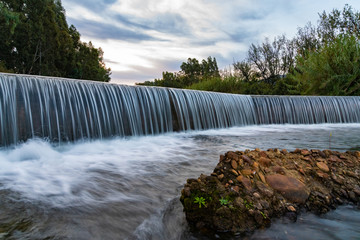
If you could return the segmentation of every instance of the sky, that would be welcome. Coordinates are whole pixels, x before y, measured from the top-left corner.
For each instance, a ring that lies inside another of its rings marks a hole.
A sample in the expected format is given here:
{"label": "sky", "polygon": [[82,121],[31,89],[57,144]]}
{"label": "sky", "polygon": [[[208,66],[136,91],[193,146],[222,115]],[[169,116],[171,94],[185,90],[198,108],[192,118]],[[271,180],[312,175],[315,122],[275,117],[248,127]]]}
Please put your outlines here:
{"label": "sky", "polygon": [[304,27],[309,21],[316,25],[318,18],[318,13],[329,12],[335,8],[341,10],[348,3],[355,11],[360,11],[360,1],[356,0],[347,1],[337,0],[196,0],[62,0],[62,4],[66,11],[67,22],[74,25],[81,34],[81,40],[85,42],[91,41],[96,48],[101,47],[104,52],[104,63],[112,69],[111,82],[115,83],[132,85],[138,82],[151,81],[162,76],[163,71],[175,72],[180,70],[181,63],[186,62],[188,58],[195,58],[201,60],[211,56],[216,58],[220,69],[229,68],[234,61],[242,61],[245,57],[250,45],[262,43],[266,37],[272,40],[277,36],[284,34],[289,38],[295,37],[298,27]]}

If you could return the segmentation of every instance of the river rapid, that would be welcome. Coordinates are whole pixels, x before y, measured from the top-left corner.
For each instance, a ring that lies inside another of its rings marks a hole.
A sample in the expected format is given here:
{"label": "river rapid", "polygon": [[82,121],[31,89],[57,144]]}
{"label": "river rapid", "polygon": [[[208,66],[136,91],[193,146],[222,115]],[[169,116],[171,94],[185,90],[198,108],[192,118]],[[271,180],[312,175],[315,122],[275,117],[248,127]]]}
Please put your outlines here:
{"label": "river rapid", "polygon": [[209,175],[217,164],[220,154],[230,151],[259,148],[264,150],[274,148],[293,150],[297,148],[320,149],[328,149],[340,151],[360,150],[360,124],[319,124],[315,125],[270,125],[239,127],[225,129],[171,133],[154,136],[115,138],[96,140],[85,140],[69,143],[53,144],[41,139],[33,139],[21,144],[0,149],[0,239],[167,239],[327,239],[360,239],[360,210],[355,206],[343,206],[323,216],[316,216],[309,213],[302,213],[295,224],[282,219],[275,220],[269,229],[256,231],[253,235],[229,237],[222,235],[207,236],[191,233],[188,228],[179,198],[181,189],[187,178],[196,178],[202,173]]}

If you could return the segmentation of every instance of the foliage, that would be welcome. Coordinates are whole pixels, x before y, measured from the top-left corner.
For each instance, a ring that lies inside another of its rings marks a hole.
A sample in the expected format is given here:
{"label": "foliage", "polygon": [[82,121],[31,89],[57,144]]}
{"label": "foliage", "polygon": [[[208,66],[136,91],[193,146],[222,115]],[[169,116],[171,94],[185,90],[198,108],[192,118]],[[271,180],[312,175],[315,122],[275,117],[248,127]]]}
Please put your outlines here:
{"label": "foliage", "polygon": [[155,79],[152,83],[151,81],[147,81],[143,83],[137,83],[137,85],[158,86],[180,88],[184,88],[189,86],[211,78],[215,78],[220,77],[219,70],[217,64],[216,58],[210,56],[206,59],[204,59],[200,62],[194,58],[188,58],[187,62],[183,62],[180,67],[181,71],[175,73],[167,72],[167,71],[162,73],[162,79]]}
{"label": "foliage", "polygon": [[253,209],[254,207],[252,202],[248,202],[247,200],[244,200],[244,204],[247,210],[248,209]]}
{"label": "foliage", "polygon": [[206,206],[206,202],[204,198],[202,197],[195,197],[194,203],[198,203],[199,204],[199,208],[203,207],[201,206]]}
{"label": "foliage", "polygon": [[102,56],[102,50],[94,48],[91,43],[87,44],[80,41],[80,35],[77,31],[74,26],[68,27],[65,16],[65,11],[61,4],[61,0],[0,0],[0,35],[0,61],[5,68],[16,73],[57,76],[62,77],[68,77],[101,81],[109,81],[110,69],[105,68]]}
{"label": "foliage", "polygon": [[265,213],[261,211],[260,210],[260,214],[264,217],[262,218],[267,219],[267,217]]}
{"label": "foliage", "polygon": [[333,41],[325,45],[317,51],[311,53],[306,57],[299,56],[297,60],[297,71],[292,74],[292,78],[307,86],[306,94],[315,95],[360,95],[360,45],[357,38],[355,36],[339,35]]}
{"label": "foliage", "polygon": [[219,201],[222,206],[227,205],[229,204],[229,200],[227,199],[222,198],[220,199],[219,200]]}
{"label": "foliage", "polygon": [[[274,40],[271,44],[267,38],[266,38],[265,42],[260,45],[256,45],[252,44],[248,52],[248,64],[251,68],[260,78],[262,80],[268,83],[274,84],[278,78],[280,78],[284,75],[293,67],[294,63],[295,52],[294,45],[292,41],[286,39],[284,35],[274,39]],[[236,70],[237,65],[235,62],[234,67]]]}

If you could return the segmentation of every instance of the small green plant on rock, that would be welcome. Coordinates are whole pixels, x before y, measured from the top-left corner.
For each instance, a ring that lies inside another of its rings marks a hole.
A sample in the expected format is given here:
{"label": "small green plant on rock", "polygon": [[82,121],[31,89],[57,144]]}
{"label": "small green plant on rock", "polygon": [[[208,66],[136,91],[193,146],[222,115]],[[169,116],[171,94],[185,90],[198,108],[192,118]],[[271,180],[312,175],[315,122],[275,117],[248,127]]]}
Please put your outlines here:
{"label": "small green plant on rock", "polygon": [[254,207],[252,202],[248,202],[247,200],[244,200],[244,204],[247,210],[248,209],[252,209]]}
{"label": "small green plant on rock", "polygon": [[219,199],[220,203],[222,206],[227,205],[229,204],[229,200],[227,199],[226,199],[223,198]]}
{"label": "small green plant on rock", "polygon": [[261,211],[260,212],[260,213],[263,217],[265,220],[267,218],[266,214]]}
{"label": "small green plant on rock", "polygon": [[199,208],[203,207],[201,206],[206,206],[205,198],[201,197],[195,197],[194,203],[198,203],[199,204]]}

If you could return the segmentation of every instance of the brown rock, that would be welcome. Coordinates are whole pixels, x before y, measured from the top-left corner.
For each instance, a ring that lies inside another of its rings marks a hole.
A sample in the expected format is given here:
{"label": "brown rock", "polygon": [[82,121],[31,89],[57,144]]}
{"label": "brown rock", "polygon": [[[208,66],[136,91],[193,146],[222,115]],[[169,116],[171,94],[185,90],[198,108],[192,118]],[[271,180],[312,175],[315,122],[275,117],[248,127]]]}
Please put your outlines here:
{"label": "brown rock", "polygon": [[332,174],[331,177],[335,182],[341,185],[343,185],[344,182],[342,178],[335,176],[337,175]]}
{"label": "brown rock", "polygon": [[220,155],[219,163],[220,162],[221,162],[225,160],[225,156],[224,155]]}
{"label": "brown rock", "polygon": [[321,177],[319,178],[329,179],[329,175],[326,173],[319,171],[316,172],[317,176]]}
{"label": "brown rock", "polygon": [[269,158],[265,157],[260,157],[259,162],[261,166],[268,167],[271,165],[271,160]]}
{"label": "brown rock", "polygon": [[243,169],[241,172],[243,175],[248,176],[252,174],[253,172],[253,170],[249,169]]}
{"label": "brown rock", "polygon": [[261,157],[267,158],[267,153],[265,151],[261,151],[259,154],[260,158]]}
{"label": "brown rock", "polygon": [[285,149],[283,149],[280,151],[284,154],[287,154],[289,152]]}
{"label": "brown rock", "polygon": [[241,182],[246,189],[250,191],[252,188],[250,179],[243,177],[241,181]]}
{"label": "brown rock", "polygon": [[253,161],[250,159],[251,158],[246,155],[242,155],[242,159],[250,165],[250,166],[253,165]]}
{"label": "brown rock", "polygon": [[218,174],[218,179],[221,180],[224,178],[224,174],[220,174],[219,176]]}
{"label": "brown rock", "polygon": [[355,192],[353,193],[356,193],[359,197],[360,195],[360,187],[355,187],[353,191]]}
{"label": "brown rock", "polygon": [[234,152],[231,152],[231,151],[226,154],[226,155],[228,159],[237,160],[239,159],[239,155]]}
{"label": "brown rock", "polygon": [[300,151],[301,155],[306,156],[311,154],[311,152],[305,149],[304,149]]}
{"label": "brown rock", "polygon": [[191,195],[191,191],[190,187],[185,187],[183,190],[183,194],[187,197],[189,197]]}
{"label": "brown rock", "polygon": [[241,182],[244,177],[241,175],[237,177],[236,180],[240,182]]}
{"label": "brown rock", "polygon": [[292,212],[296,212],[296,209],[292,206],[291,205],[287,207],[288,211]]}
{"label": "brown rock", "polygon": [[316,164],[319,169],[325,172],[329,172],[330,171],[328,165],[323,162],[317,162]]}
{"label": "brown rock", "polygon": [[282,175],[278,174],[273,174],[275,175],[270,175],[266,176],[266,180],[269,185],[274,189],[280,192],[284,197],[290,201],[297,203],[305,203],[305,202],[309,196],[309,193],[306,188],[305,185],[298,180],[292,177]]}
{"label": "brown rock", "polygon": [[360,151],[355,151],[355,156],[358,158],[360,158]]}
{"label": "brown rock", "polygon": [[260,179],[263,183],[266,183],[266,180],[264,175],[260,172],[258,172],[258,175]]}
{"label": "brown rock", "polygon": [[238,187],[240,186],[234,186],[230,188],[232,189],[230,190],[232,190],[237,193],[239,193],[240,188]]}
{"label": "brown rock", "polygon": [[231,160],[231,165],[233,169],[237,170],[238,165],[236,160]]}
{"label": "brown rock", "polygon": [[285,172],[283,168],[279,166],[275,166],[271,168],[273,172],[276,172],[274,173],[285,175]]}
{"label": "brown rock", "polygon": [[264,194],[267,197],[272,197],[274,193],[273,190],[263,183],[259,181],[255,183],[257,184],[256,185],[259,190],[263,196]]}
{"label": "brown rock", "polygon": [[236,176],[238,176],[239,175],[237,171],[233,169],[231,169],[230,172]]}
{"label": "brown rock", "polygon": [[335,162],[341,162],[341,161],[337,156],[333,155],[331,155],[328,159],[328,161]]}
{"label": "brown rock", "polygon": [[321,157],[326,158],[326,154],[322,151],[319,151],[318,153]]}
{"label": "brown rock", "polygon": [[253,165],[254,168],[257,169],[259,168],[259,164],[256,162],[254,162]]}
{"label": "brown rock", "polygon": [[301,153],[301,149],[297,149],[299,148],[296,149],[292,152],[297,153]]}
{"label": "brown rock", "polygon": [[346,175],[347,175],[354,178],[359,178],[358,175],[351,171],[346,171]]}
{"label": "brown rock", "polygon": [[260,199],[261,197],[259,193],[255,192],[253,195],[255,198]]}

